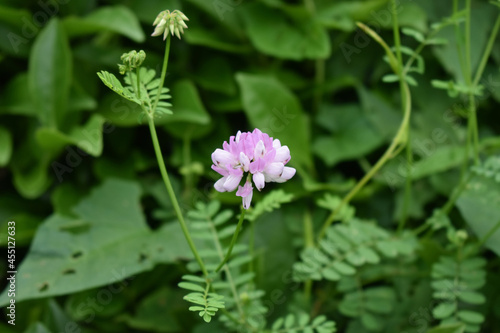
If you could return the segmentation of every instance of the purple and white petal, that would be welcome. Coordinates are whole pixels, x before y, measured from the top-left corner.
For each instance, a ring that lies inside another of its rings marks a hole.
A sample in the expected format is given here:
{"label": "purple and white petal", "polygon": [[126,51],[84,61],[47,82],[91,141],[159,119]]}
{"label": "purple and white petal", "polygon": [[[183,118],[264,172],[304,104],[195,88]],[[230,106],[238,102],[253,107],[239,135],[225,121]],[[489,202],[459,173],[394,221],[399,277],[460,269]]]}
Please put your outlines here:
{"label": "purple and white petal", "polygon": [[223,187],[226,191],[231,192],[235,190],[238,186],[242,178],[242,175],[236,175],[230,174],[226,179],[223,185]]}
{"label": "purple and white petal", "polygon": [[282,146],[276,150],[276,154],[274,160],[276,162],[281,162],[284,164],[286,164],[290,159],[291,158],[289,148],[286,146]]}
{"label": "purple and white petal", "polygon": [[279,162],[275,162],[268,164],[265,168],[264,173],[272,179],[281,177],[281,175],[283,172],[284,167],[283,163]]}
{"label": "purple and white petal", "polygon": [[253,175],[253,181],[258,191],[260,191],[264,188],[265,184],[265,177],[263,173],[259,172],[258,172]]}
{"label": "purple and white petal", "polygon": [[227,179],[227,177],[221,177],[216,183],[215,181],[214,188],[219,192],[226,192],[226,190],[223,186]]}

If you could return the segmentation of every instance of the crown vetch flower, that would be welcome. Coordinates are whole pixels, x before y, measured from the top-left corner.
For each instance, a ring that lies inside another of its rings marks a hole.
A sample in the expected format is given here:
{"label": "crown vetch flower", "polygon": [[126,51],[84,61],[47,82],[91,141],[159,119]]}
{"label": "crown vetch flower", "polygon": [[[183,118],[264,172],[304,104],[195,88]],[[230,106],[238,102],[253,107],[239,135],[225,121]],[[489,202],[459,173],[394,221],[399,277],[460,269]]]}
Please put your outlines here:
{"label": "crown vetch flower", "polygon": [[[222,177],[214,185],[215,189],[220,192],[231,192],[237,189],[236,195],[242,197],[243,205],[245,209],[249,208],[253,194],[252,180],[256,188],[260,191],[264,188],[266,182],[277,182],[281,183],[290,179],[294,176],[296,171],[294,168],[286,166],[291,157],[289,148],[286,146],[282,146],[280,141],[271,137],[267,134],[256,129],[252,132],[247,132],[243,133],[239,130],[236,136],[231,136],[228,144],[226,140],[223,144],[223,149],[216,149],[212,155],[213,164],[212,169],[219,173]],[[243,187],[240,183],[245,173],[248,173],[247,179]]]}

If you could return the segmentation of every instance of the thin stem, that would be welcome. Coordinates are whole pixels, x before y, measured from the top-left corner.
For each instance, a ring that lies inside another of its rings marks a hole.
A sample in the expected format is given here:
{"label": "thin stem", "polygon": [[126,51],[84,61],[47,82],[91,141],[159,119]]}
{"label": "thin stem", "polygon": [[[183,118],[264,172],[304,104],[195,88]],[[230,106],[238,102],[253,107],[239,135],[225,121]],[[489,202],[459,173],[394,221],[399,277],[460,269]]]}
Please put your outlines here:
{"label": "thin stem", "polygon": [[182,230],[190,248],[203,273],[205,277],[208,277],[208,272],[200,256],[192,239],[188,230],[173,188],[169,179],[161,151],[154,123],[152,116],[148,116],[149,127],[157,160],[163,180],[171,201],[173,207]]}
{"label": "thin stem", "polygon": [[465,58],[466,56],[465,67],[466,71],[464,74],[465,79],[470,88],[472,85],[472,81],[471,58],[471,0],[466,0],[466,11],[467,11],[466,15],[465,26]]}
{"label": "thin stem", "polygon": [[137,67],[136,70],[136,75],[137,91],[137,96],[139,100],[141,100],[141,96],[140,81],[140,67]]}
{"label": "thin stem", "polygon": [[396,5],[396,1],[392,0],[392,10],[393,30],[394,40],[396,51],[396,55],[398,63],[398,74],[400,78],[401,82],[403,78],[402,66],[403,62],[402,63],[401,44],[399,30],[397,11]]}
{"label": "thin stem", "polygon": [[407,90],[408,98],[407,109],[405,110],[405,114],[397,134],[388,148],[383,155],[372,168],[356,185],[344,198],[338,207],[328,217],[323,226],[319,235],[320,240],[324,236],[328,227],[332,224],[341,208],[348,203],[357,193],[378,171],[391,157],[398,144],[402,143],[406,140],[407,128],[408,127],[411,109],[410,103],[409,89],[405,83],[405,90]]}
{"label": "thin stem", "polygon": [[152,109],[152,114],[155,111],[160,98],[162,88],[163,88],[164,83],[166,75],[168,63],[170,47],[171,37],[169,33],[167,36],[166,45],[163,64],[161,76],[160,81],[160,83],[158,87],[158,91]]}
{"label": "thin stem", "polygon": [[[242,307],[240,303],[240,299],[229,267],[226,264],[224,267],[224,271],[226,275],[226,278],[228,282],[239,313],[241,318],[244,318],[244,312]],[[224,254],[221,245],[220,241],[215,225],[212,220],[209,220],[209,223],[212,234],[217,252],[222,261]],[[242,324],[237,320],[235,321],[239,324]]]}
{"label": "thin stem", "polygon": [[193,183],[191,170],[189,170],[189,167],[191,163],[191,144],[190,133],[188,133],[184,135],[183,140],[183,146],[182,150],[183,156],[184,172],[183,177],[185,189],[184,190],[185,197],[188,197],[192,189]]}
{"label": "thin stem", "polygon": [[[456,41],[457,52],[461,69],[464,76],[464,80],[467,80],[465,75],[467,70],[466,67],[466,61],[464,60],[461,42],[461,36],[459,27],[459,23],[455,20],[454,26]],[[454,0],[453,3],[453,13],[455,16],[458,12],[458,0]]]}
{"label": "thin stem", "polygon": [[[406,178],[404,194],[403,205],[401,216],[398,227],[398,232],[403,231],[405,226],[408,218],[408,212],[410,204],[411,198],[412,177],[411,172],[411,168],[413,164],[413,156],[411,142],[409,136],[408,139],[406,149],[406,157],[408,165],[409,166],[407,171]],[[407,134],[410,136],[410,133]]]}
{"label": "thin stem", "polygon": [[484,53],[481,60],[474,79],[472,84],[475,88],[477,86],[484,70],[487,63],[487,61],[491,53],[495,40],[500,28],[500,15],[499,15],[496,20],[495,24],[493,28]]}
{"label": "thin stem", "polygon": [[[305,211],[303,222],[304,220],[304,247],[309,248],[314,247],[314,236],[313,223],[311,213],[309,209]],[[304,288],[304,297],[308,303],[311,297],[312,285],[312,281],[313,280],[309,279],[305,281]]]}
{"label": "thin stem", "polygon": [[[339,212],[358,192],[379,170],[388,160],[394,157],[394,153],[400,144],[404,144],[407,142],[408,132],[411,110],[411,96],[409,88],[406,82],[402,81],[403,88],[403,92],[405,96],[403,100],[405,105],[403,119],[396,135],[383,155],[364,177],[359,181],[343,199],[337,208],[329,215],[322,228],[319,235],[319,239],[323,238],[328,228],[334,221]],[[398,74],[398,61],[387,45],[377,33],[362,23],[357,23],[358,26],[378,42],[386,51],[393,69]]]}
{"label": "thin stem", "polygon": [[[398,63],[398,71],[401,101],[401,105],[403,113],[404,114],[407,107],[406,100],[409,96],[405,91],[405,77],[406,73],[404,70],[401,49],[401,42],[400,38],[398,18],[397,14],[396,1],[392,0],[393,33],[394,37],[397,61]],[[408,165],[408,168],[406,176],[405,188],[401,218],[399,222],[398,231],[403,231],[407,218],[407,213],[410,199],[412,182],[411,171],[411,167],[413,160],[412,148],[410,142],[410,127],[408,123],[406,142],[406,157]]]}
{"label": "thin stem", "polygon": [[488,232],[477,244],[477,246],[478,248],[485,244],[485,243],[500,227],[500,221],[498,221]]}
{"label": "thin stem", "polygon": [[325,60],[323,59],[317,59],[315,62],[315,83],[316,89],[314,95],[314,110],[318,113],[322,103],[322,101],[324,88],[325,76]]}
{"label": "thin stem", "polygon": [[452,193],[452,194],[441,210],[445,214],[449,214],[449,213],[453,207],[456,201],[465,188],[468,182],[472,176],[472,173],[470,173],[466,176],[465,176]]}
{"label": "thin stem", "polygon": [[242,209],[237,227],[232,239],[227,253],[226,254],[225,258],[223,260],[218,266],[215,271],[215,272],[219,272],[222,267],[229,259],[237,239],[242,226],[246,210],[247,209]]}
{"label": "thin stem", "polygon": [[249,253],[251,258],[249,264],[249,272],[254,272],[255,249],[255,228],[254,221],[250,221],[250,227],[249,246]]}

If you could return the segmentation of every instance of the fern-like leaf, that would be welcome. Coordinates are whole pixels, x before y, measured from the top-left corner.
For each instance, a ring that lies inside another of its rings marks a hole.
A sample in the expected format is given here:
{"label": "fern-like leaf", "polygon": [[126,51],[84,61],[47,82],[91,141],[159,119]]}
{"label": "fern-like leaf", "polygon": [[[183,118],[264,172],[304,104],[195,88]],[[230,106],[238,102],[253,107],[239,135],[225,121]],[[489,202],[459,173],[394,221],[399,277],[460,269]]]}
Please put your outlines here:
{"label": "fern-like leaf", "polygon": [[[331,195],[330,193],[326,193],[323,197],[316,201],[316,204],[320,207],[324,208],[331,211],[336,211],[339,206],[343,200],[338,196]],[[346,222],[350,220],[354,217],[355,213],[354,207],[347,205],[343,205],[340,209],[336,214],[336,218],[341,221]]]}
{"label": "fern-like leaf", "polygon": [[320,333],[332,333],[336,332],[336,325],[334,321],[330,321],[324,316],[318,316],[312,320],[308,314],[304,313],[301,313],[296,316],[292,314],[290,314],[285,317],[281,317],[276,320],[273,324],[269,332],[276,333],[294,332],[297,333],[303,332],[304,333],[311,333],[315,332]]}
{"label": "fern-like leaf", "polygon": [[[230,331],[247,332],[260,332],[265,322],[263,314],[268,310],[263,306],[261,299],[265,293],[255,289],[253,281],[255,277],[255,273],[246,271],[249,262],[253,259],[248,253],[248,245],[236,243],[233,249],[232,257],[222,269],[223,274],[214,273],[212,285],[212,289],[219,295],[224,295],[225,308],[229,316],[223,313],[219,318]],[[200,241],[199,253],[209,271],[214,271],[225,255],[230,240],[236,228],[236,223],[227,223],[232,220],[233,214],[230,210],[220,210],[221,206],[218,201],[213,201],[207,204],[198,202],[193,210],[188,212],[189,226],[192,232],[192,237]],[[188,264],[188,269],[195,271],[199,270],[198,262],[194,261]],[[239,318],[235,323],[234,318]]]}
{"label": "fern-like leaf", "polygon": [[417,244],[416,239],[411,234],[404,234],[399,237],[393,236],[387,231],[372,223],[353,218],[348,224],[338,224],[330,227],[326,233],[326,237],[319,242],[318,246],[305,249],[301,254],[301,262],[294,264],[294,277],[295,281],[318,280],[324,279],[334,281],[340,280],[342,276],[354,275],[358,268],[366,264],[378,264],[382,258],[394,258],[400,255],[410,256],[416,250]]}
{"label": "fern-like leaf", "polygon": [[367,330],[377,332],[383,330],[387,321],[387,316],[393,312],[396,304],[396,293],[391,287],[373,287],[372,288],[356,290],[349,293],[345,294],[339,306],[340,312],[348,317],[359,318],[362,324]]}
{"label": "fern-like leaf", "polygon": [[[157,96],[160,83],[160,78],[155,78],[156,74],[155,70],[140,67],[140,100],[149,112],[155,107],[155,103]],[[164,86],[161,90],[159,100],[154,111],[156,116],[164,114],[170,114],[174,113],[169,108],[173,105],[166,101],[172,97],[168,94],[170,90]],[[135,86],[138,78],[134,72],[130,72],[125,78],[125,82],[130,88]],[[137,86],[133,89],[137,90]]]}
{"label": "fern-like leaf", "polygon": [[104,84],[116,93],[130,101],[131,101],[140,105],[141,101],[137,98],[130,87],[124,87],[114,74],[110,73],[106,71],[102,71],[97,73],[98,77],[101,79]]}
{"label": "fern-like leaf", "polygon": [[278,190],[274,190],[270,192],[261,200],[256,204],[254,208],[250,210],[246,213],[245,218],[249,221],[254,221],[267,212],[272,212],[272,211],[281,207],[281,204],[287,203],[292,201],[293,195],[287,193],[280,189]]}
{"label": "fern-like leaf", "polygon": [[208,323],[219,309],[225,308],[224,301],[223,302],[224,296],[216,293],[209,293],[210,285],[204,278],[192,275],[186,275],[182,277],[185,281],[179,283],[179,287],[191,291],[191,292],[184,297],[185,300],[196,305],[189,307],[189,311],[199,312],[199,316],[203,318],[204,321]]}
{"label": "fern-like leaf", "polygon": [[474,305],[480,305],[486,302],[485,296],[477,291],[486,283],[486,272],[484,269],[486,262],[483,258],[477,257],[473,257],[465,259],[455,257],[442,256],[438,262],[433,265],[432,272],[432,287],[434,290],[433,297],[441,302],[433,309],[433,314],[434,318],[441,320],[441,325],[445,325],[457,323],[462,323],[466,325],[466,332],[480,332],[480,325],[484,320],[484,316],[473,308]]}

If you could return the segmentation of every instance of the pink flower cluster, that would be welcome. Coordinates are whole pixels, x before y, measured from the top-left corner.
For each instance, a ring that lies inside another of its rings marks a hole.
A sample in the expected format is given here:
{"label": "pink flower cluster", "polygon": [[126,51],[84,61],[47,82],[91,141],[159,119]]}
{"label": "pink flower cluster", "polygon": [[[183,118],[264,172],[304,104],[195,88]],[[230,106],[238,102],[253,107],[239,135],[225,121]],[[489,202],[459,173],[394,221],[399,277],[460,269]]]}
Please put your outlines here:
{"label": "pink flower cluster", "polygon": [[[223,149],[216,149],[212,155],[213,162],[212,169],[224,176],[214,184],[215,189],[220,192],[230,192],[238,188],[236,195],[242,197],[243,205],[245,209],[249,209],[253,194],[253,189],[250,174],[254,184],[259,191],[263,189],[266,182],[277,182],[281,183],[290,179],[294,176],[296,171],[294,168],[285,166],[291,158],[289,148],[281,145],[280,140],[271,138],[267,133],[262,133],[259,129],[255,129],[253,132],[237,133],[236,136],[231,136],[229,142],[225,141],[223,145]],[[247,179],[244,186],[239,185],[243,177],[246,172],[249,172]]]}

